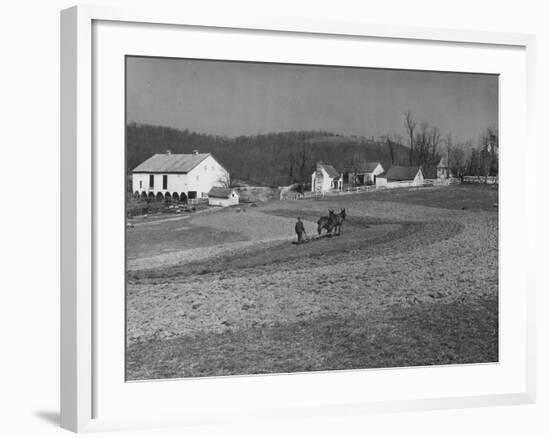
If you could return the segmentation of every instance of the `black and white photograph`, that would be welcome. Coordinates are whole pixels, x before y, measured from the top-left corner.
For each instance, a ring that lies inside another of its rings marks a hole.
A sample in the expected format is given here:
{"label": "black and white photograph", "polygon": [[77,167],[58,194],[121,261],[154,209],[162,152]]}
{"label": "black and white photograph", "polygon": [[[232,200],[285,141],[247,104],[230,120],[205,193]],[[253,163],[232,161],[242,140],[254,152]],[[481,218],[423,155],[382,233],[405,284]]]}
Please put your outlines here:
{"label": "black and white photograph", "polygon": [[363,67],[127,56],[125,70],[125,193],[125,240],[126,262],[126,379],[130,381],[406,367],[494,363],[499,361],[499,77],[495,74],[386,69]]}

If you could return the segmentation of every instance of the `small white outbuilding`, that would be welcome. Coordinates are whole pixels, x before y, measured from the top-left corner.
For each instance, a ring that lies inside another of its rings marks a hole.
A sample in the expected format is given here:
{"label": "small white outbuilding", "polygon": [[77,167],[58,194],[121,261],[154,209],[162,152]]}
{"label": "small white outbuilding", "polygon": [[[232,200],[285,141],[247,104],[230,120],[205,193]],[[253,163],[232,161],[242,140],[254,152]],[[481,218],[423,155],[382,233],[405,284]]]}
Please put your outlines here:
{"label": "small white outbuilding", "polygon": [[218,206],[225,207],[239,204],[239,194],[235,190],[230,188],[217,187],[213,187],[208,193],[208,201],[209,205],[214,206]]}
{"label": "small white outbuilding", "polygon": [[347,167],[344,172],[344,182],[354,185],[376,185],[378,175],[384,174],[384,168],[380,162],[359,162]]}

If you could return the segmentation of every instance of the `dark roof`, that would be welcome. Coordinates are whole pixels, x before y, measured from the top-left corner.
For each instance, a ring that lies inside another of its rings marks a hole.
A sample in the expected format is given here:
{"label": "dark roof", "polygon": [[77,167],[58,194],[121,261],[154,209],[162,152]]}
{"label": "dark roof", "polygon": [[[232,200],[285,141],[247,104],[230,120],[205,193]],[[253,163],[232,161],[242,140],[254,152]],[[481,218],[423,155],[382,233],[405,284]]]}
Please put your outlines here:
{"label": "dark roof", "polygon": [[339,178],[340,176],[340,174],[332,165],[320,163],[319,166],[321,167],[328,173],[329,177],[334,178]]}
{"label": "dark roof", "polygon": [[421,168],[419,167],[395,166],[392,166],[383,176],[389,180],[400,181],[409,180],[413,180]]}
{"label": "dark roof", "polygon": [[197,166],[201,162],[211,154],[206,153],[190,154],[176,154],[167,153],[163,154],[155,154],[132,170],[134,173],[149,172],[156,173],[154,172],[179,173],[187,173]]}
{"label": "dark roof", "polygon": [[431,179],[437,178],[437,168],[433,166],[422,166],[422,173],[424,177],[424,178]]}
{"label": "dark roof", "polygon": [[381,163],[379,162],[359,162],[350,166],[347,166],[347,170],[353,172],[357,171],[359,173],[370,173],[374,172],[374,171],[379,164],[381,165]]}
{"label": "dark roof", "polygon": [[230,188],[216,187],[212,187],[208,194],[209,197],[218,198],[229,198],[231,194],[234,190]]}

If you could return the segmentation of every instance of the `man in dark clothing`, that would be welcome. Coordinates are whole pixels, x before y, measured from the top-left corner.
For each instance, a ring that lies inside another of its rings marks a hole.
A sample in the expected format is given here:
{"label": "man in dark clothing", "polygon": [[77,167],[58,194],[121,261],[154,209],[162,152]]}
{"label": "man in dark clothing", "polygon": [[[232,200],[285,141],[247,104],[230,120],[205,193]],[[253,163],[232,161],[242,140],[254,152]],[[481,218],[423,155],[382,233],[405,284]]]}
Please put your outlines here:
{"label": "man in dark clothing", "polygon": [[299,244],[303,243],[303,234],[306,234],[305,229],[300,217],[298,217],[297,220],[295,227],[295,233],[296,231],[298,241],[296,242]]}

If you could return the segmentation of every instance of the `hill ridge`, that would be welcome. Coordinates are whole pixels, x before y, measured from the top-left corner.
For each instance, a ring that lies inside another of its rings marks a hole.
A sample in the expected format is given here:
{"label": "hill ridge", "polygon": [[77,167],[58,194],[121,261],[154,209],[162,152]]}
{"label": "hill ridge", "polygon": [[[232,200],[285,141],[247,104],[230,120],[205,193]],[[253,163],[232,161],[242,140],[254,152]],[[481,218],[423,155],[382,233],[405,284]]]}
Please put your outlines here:
{"label": "hill ridge", "polygon": [[[212,153],[221,164],[228,169],[232,177],[258,184],[273,186],[287,185],[293,183],[307,183],[318,161],[332,164],[338,171],[358,161],[379,161],[386,168],[392,164],[390,149],[384,142],[357,136],[347,136],[326,131],[291,131],[229,137],[195,132],[188,130],[155,125],[131,123],[126,126],[126,141],[127,171],[129,172],[155,153],[165,153],[168,149],[173,153],[191,153],[195,150]],[[407,164],[409,149],[401,144],[393,143],[394,164]]]}

